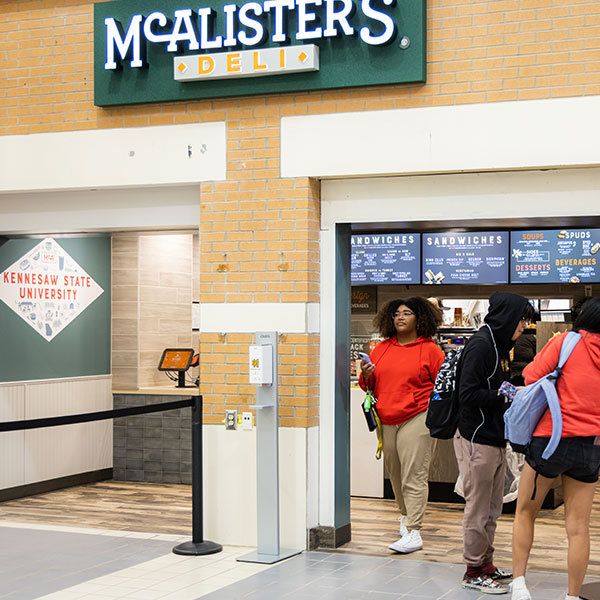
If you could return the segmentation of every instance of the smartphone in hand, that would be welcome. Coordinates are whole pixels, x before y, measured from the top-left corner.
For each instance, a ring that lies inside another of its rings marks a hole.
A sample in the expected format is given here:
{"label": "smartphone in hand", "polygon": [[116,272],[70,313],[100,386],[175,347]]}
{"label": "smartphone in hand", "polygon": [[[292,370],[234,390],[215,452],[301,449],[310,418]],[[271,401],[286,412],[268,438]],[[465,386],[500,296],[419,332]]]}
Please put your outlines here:
{"label": "smartphone in hand", "polygon": [[501,385],[499,389],[499,393],[505,396],[511,403],[514,399],[518,388],[508,381],[504,381]]}
{"label": "smartphone in hand", "polygon": [[367,364],[372,364],[372,363],[368,355],[367,354],[362,352],[358,352],[357,355],[358,353],[359,358]]}

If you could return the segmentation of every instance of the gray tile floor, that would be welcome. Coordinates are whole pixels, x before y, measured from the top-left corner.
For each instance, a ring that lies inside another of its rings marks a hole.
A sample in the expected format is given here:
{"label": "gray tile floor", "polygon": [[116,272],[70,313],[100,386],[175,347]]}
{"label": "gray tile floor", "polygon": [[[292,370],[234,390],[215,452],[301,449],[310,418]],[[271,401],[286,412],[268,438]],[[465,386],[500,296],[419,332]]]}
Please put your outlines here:
{"label": "gray tile floor", "polygon": [[0,598],[8,600],[31,600],[131,566],[137,565],[171,552],[174,542],[131,538],[40,530],[36,529],[1,527],[0,532]]}
{"label": "gray tile floor", "polygon": [[[461,581],[464,571],[464,566],[419,561],[412,558],[384,558],[335,554],[320,552],[308,552],[278,564],[272,568],[210,594],[203,596],[203,600],[317,600],[394,600],[407,599],[479,600],[491,596],[462,588]],[[527,578],[534,600],[563,600],[566,593],[566,575],[549,573],[530,573]]]}
{"label": "gray tile floor", "polygon": [[[247,553],[249,549],[229,547],[217,554],[201,557],[181,557],[171,553],[175,542],[170,539],[144,538],[143,534],[81,531],[33,529],[24,524],[4,524],[0,529],[0,600],[104,600],[122,598],[129,600],[314,600],[392,600],[408,599],[479,600],[490,596],[460,587],[464,566],[420,561],[417,554],[384,558],[320,552],[306,552],[272,566],[236,562],[236,558]],[[528,582],[534,600],[563,600],[566,592],[567,575],[554,573],[528,573]]]}

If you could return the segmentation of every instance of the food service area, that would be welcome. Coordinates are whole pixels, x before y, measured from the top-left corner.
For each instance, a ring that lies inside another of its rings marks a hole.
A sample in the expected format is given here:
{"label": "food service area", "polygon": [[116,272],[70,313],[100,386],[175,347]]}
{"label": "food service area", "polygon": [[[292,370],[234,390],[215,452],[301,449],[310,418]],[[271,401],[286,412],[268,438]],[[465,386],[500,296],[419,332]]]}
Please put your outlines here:
{"label": "food service area", "polygon": [[[463,346],[481,325],[493,291],[513,291],[531,300],[540,318],[526,335],[540,345],[570,325],[571,309],[578,300],[600,292],[600,151],[600,0],[286,0],[185,2],[178,0],[7,0],[0,2],[0,282],[0,418],[16,427],[0,436],[0,523],[4,600],[123,598],[178,600],[249,598],[466,598],[462,589],[462,504],[454,492],[457,470],[452,443],[441,441],[431,463],[423,549],[405,560],[391,554],[399,516],[360,407],[364,394],[356,385],[356,352],[370,352],[378,340],[372,319],[389,298],[416,296],[441,300],[445,322],[436,337],[441,349]],[[560,488],[551,488],[538,532],[556,515],[529,563],[540,584],[535,600],[563,600],[566,547]],[[173,558],[172,543],[189,537],[193,504],[190,480],[201,485],[201,533],[226,549],[212,558]],[[122,410],[117,418],[25,430],[25,421]],[[511,519],[499,521],[496,547],[499,567],[511,565]],[[600,521],[593,508],[590,575],[599,577]],[[238,565],[248,552],[281,561],[281,567]],[[194,403],[142,416],[150,404],[187,402],[194,392]],[[279,546],[303,554],[288,560]],[[274,578],[252,580],[263,569]]]}
{"label": "food service area", "polygon": [[[351,340],[352,417],[351,422],[351,492],[352,496],[393,499],[393,492],[382,461],[375,458],[377,439],[367,428],[361,413],[364,393],[358,386],[360,363],[358,352],[369,354],[381,339],[373,327],[373,320],[378,310],[390,299],[420,296],[435,299],[441,304],[444,320],[435,340],[445,352],[462,346],[484,323],[489,304],[488,298],[494,291],[510,291],[527,297],[536,309],[536,318],[523,333],[521,342],[539,351],[554,334],[570,329],[572,325],[572,307],[584,297],[597,294],[600,281],[600,266],[597,259],[600,248],[600,229],[584,227],[537,229],[468,230],[422,231],[367,230],[353,233],[351,240],[351,271],[352,293]],[[452,440],[438,440],[429,475],[429,500],[443,502],[462,502],[455,491],[458,469]],[[515,454],[513,473],[508,475],[505,490],[505,511],[514,511],[518,473],[522,460]],[[562,490],[559,483],[549,492],[544,504],[544,508],[555,508],[562,503]],[[515,357],[513,348],[511,379],[517,385],[523,385],[520,373],[524,366],[522,357]]]}

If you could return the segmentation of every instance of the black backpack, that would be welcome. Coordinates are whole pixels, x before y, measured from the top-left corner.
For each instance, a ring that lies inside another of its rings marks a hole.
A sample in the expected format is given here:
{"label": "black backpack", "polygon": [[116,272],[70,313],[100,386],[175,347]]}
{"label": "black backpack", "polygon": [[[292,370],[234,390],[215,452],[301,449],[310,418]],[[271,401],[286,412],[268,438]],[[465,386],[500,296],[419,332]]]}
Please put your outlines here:
{"label": "black backpack", "polygon": [[458,427],[459,409],[459,381],[462,364],[461,360],[465,345],[454,350],[450,350],[446,356],[438,372],[433,389],[430,395],[426,419],[426,425],[430,431],[430,436],[439,439],[452,439]]}

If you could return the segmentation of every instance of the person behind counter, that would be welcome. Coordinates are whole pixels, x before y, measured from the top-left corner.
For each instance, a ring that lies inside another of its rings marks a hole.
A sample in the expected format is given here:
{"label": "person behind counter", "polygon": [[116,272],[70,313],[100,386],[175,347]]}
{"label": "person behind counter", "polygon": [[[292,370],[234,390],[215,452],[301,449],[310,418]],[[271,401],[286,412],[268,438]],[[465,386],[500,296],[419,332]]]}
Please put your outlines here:
{"label": "person behind counter", "polygon": [[535,313],[533,307],[526,298],[512,293],[496,292],[490,296],[488,312],[484,319],[485,323],[470,339],[462,354],[462,367],[459,384],[459,412],[458,431],[454,438],[454,446],[466,502],[463,519],[463,559],[467,567],[462,582],[463,587],[476,590],[481,593],[498,594],[508,593],[508,587],[497,581],[510,578],[512,574],[495,566],[493,560],[496,523],[502,509],[506,467],[506,446],[503,415],[510,403],[502,391],[501,385],[510,378],[509,351]]}
{"label": "person behind counter", "polygon": [[383,450],[385,466],[390,478],[397,505],[400,511],[400,538],[388,547],[400,553],[409,553],[423,548],[423,542],[420,532],[428,494],[428,472],[434,443],[425,424],[425,419],[428,402],[438,371],[445,355],[432,339],[442,321],[441,311],[423,297],[391,300],[384,305],[374,319],[374,325],[384,339],[373,350],[370,356],[372,363],[361,361],[359,384],[363,390],[371,389],[377,399],[377,411],[382,424]]}
{"label": "person behind counter", "polygon": [[524,386],[524,381],[522,373],[524,368],[533,360],[536,353],[536,332],[535,325],[532,324],[525,329],[520,337],[516,341],[513,350],[513,358],[511,362],[511,382],[516,386]]}
{"label": "person behind counter", "polygon": [[[535,520],[548,491],[557,477],[562,476],[565,512],[565,523],[568,542],[568,600],[578,598],[588,565],[590,545],[589,522],[595,490],[600,468],[600,405],[597,399],[597,391],[600,386],[600,298],[589,298],[582,306],[573,328],[582,336],[562,369],[562,373],[555,386],[560,402],[563,424],[561,441],[553,455],[545,461],[541,457],[552,432],[552,418],[547,410],[536,428],[528,450],[520,481],[513,530],[513,565],[515,578],[512,585],[512,600],[531,600],[524,577],[533,539]],[[561,347],[567,332],[552,338],[524,371],[525,383],[531,384],[554,370],[558,362]]]}
{"label": "person behind counter", "polygon": [[[452,308],[444,306],[443,301],[440,297],[428,297],[427,300],[442,311],[442,321],[441,325],[444,325],[444,311],[448,311]],[[451,348],[448,342],[447,343],[438,331],[435,337],[435,341],[445,354],[447,354]]]}

